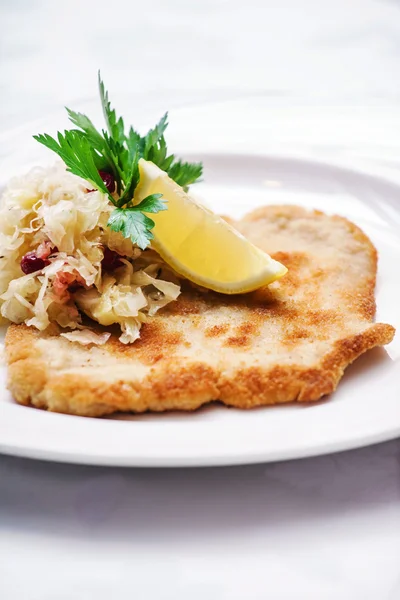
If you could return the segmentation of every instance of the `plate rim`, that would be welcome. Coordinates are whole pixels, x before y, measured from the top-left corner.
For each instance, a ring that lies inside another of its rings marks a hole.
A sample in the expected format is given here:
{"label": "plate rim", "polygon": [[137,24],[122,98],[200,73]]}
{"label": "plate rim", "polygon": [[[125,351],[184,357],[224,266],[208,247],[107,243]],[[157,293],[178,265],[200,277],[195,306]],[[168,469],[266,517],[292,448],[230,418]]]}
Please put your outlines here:
{"label": "plate rim", "polygon": [[[304,445],[300,448],[290,446],[284,450],[272,451],[267,449],[261,452],[238,453],[206,455],[202,454],[189,456],[175,455],[161,456],[122,454],[118,456],[99,453],[98,451],[81,454],[75,451],[51,450],[45,447],[41,449],[8,442],[0,436],[0,453],[34,459],[77,464],[128,467],[152,467],[157,468],[198,467],[240,465],[272,462],[297,459],[345,451],[365,446],[377,444],[400,436],[400,421],[391,428],[382,431],[354,435],[350,438],[333,441],[321,447],[319,443]],[[242,154],[247,157],[254,155],[265,158],[289,160],[312,165],[312,166],[350,172],[361,177],[368,177],[399,189],[399,181],[388,177],[379,168],[374,172],[367,171],[354,161],[346,161],[342,162],[322,160],[308,153],[301,154],[297,152],[290,157],[287,153],[263,151],[254,152],[250,148]],[[220,155],[222,151],[209,152],[200,146],[197,152],[190,150],[191,153]],[[88,420],[86,418],[67,415],[56,415],[63,418]],[[0,403],[0,420],[4,407],[8,404]],[[223,154],[237,154],[224,149]]]}

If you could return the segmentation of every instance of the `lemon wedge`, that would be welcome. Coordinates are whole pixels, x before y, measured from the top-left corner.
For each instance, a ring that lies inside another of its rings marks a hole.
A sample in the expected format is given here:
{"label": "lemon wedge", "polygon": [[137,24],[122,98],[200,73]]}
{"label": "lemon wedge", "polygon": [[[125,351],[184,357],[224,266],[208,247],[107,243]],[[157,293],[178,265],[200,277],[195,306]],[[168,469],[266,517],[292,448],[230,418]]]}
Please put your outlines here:
{"label": "lemon wedge", "polygon": [[139,160],[140,182],[136,189],[134,201],[138,203],[150,194],[161,193],[167,202],[167,210],[150,215],[155,223],[153,230],[154,238],[150,244],[174,270],[196,284],[224,294],[238,294],[248,292],[269,284],[283,276],[288,271],[285,267],[255,246],[220,217],[193,199],[163,171],[152,162],[143,159]]}

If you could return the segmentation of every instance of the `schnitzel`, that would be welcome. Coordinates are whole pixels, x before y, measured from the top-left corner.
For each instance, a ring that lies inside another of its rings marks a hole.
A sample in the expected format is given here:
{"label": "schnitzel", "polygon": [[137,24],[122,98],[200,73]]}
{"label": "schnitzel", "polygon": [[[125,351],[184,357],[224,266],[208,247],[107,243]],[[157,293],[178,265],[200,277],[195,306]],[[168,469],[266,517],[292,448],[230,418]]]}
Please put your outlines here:
{"label": "schnitzel", "polygon": [[374,291],[376,281],[377,253],[369,239],[359,228],[344,218],[292,206],[268,206],[256,210],[233,224],[247,238],[290,269],[287,275],[269,286],[245,295],[226,296],[182,282],[182,292],[178,299],[162,309],[142,327],[139,340],[131,345],[123,345],[115,334],[102,346],[83,347],[60,336],[56,328],[50,333],[42,333],[25,325],[11,325],[7,332],[6,346],[9,369],[9,387],[17,402],[58,412],[89,416],[107,415],[117,411],[162,411],[174,409],[193,410],[212,400],[219,400],[227,405],[243,408],[292,402],[313,402],[334,391],[348,365],[368,349],[391,342],[395,332],[393,326],[373,322],[375,307]]}
{"label": "schnitzel", "polygon": [[[106,129],[98,131],[87,116],[67,109],[73,128],[54,137],[45,133],[33,137],[63,160],[52,167],[38,167],[9,183],[2,198],[0,212],[0,318],[12,322],[5,337],[10,388],[17,402],[58,412],[97,417],[119,411],[163,411],[173,409],[192,410],[214,399],[241,408],[298,401],[310,403],[334,391],[347,365],[368,349],[391,342],[395,329],[389,325],[374,323],[377,252],[363,232],[346,219],[292,206],[271,206],[258,209],[236,222],[221,218],[186,192],[202,176],[203,164],[183,161],[170,152],[164,135],[169,121],[167,112],[144,136],[131,126],[128,131],[110,104],[108,93],[99,74],[99,89]],[[84,325],[91,318],[89,330]]]}

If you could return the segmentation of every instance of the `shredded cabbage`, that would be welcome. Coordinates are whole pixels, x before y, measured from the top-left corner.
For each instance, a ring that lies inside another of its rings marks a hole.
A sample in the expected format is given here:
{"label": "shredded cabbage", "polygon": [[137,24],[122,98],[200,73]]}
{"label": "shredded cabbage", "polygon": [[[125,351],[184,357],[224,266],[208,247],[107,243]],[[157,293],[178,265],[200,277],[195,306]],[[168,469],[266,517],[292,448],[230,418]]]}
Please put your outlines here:
{"label": "shredded cabbage", "polygon": [[[86,340],[95,340],[97,335],[82,327],[83,314],[107,327],[118,323],[121,329],[120,341],[131,344],[139,337],[141,324],[180,295],[179,279],[152,249],[142,251],[119,233],[111,231],[106,224],[113,208],[104,194],[91,188],[89,183],[66,171],[62,162],[51,167],[34,169],[24,176],[12,180],[3,195],[0,212],[0,318],[17,323],[25,323],[43,331],[56,322],[60,327],[78,331],[62,333],[67,339],[81,343],[106,343]],[[25,275],[21,268],[21,260],[29,252],[33,252],[45,262],[41,269]],[[105,247],[120,255],[120,265],[111,272],[104,272],[102,265]],[[105,333],[101,339],[106,341]]]}
{"label": "shredded cabbage", "polygon": [[72,342],[76,342],[82,345],[91,345],[89,344],[101,345],[106,344],[112,333],[106,332],[99,334],[89,329],[85,328],[85,329],[63,333],[59,334]]}

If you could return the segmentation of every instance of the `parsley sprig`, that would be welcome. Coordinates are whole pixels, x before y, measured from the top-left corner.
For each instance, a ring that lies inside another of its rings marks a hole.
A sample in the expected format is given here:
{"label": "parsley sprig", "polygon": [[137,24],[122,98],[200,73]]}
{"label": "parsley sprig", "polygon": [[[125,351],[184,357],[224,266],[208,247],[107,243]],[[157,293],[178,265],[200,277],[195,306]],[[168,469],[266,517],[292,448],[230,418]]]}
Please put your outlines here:
{"label": "parsley sprig", "polygon": [[[135,190],[140,181],[139,164],[140,158],[152,161],[163,170],[177,183],[185,188],[197,181],[202,176],[202,164],[185,162],[168,153],[164,134],[168,124],[168,112],[163,116],[153,129],[150,129],[146,135],[142,136],[131,126],[126,133],[123,118],[118,117],[110,102],[109,97],[99,73],[98,77],[100,97],[106,126],[105,130],[98,131],[90,119],[84,114],[75,112],[67,108],[69,119],[76,128],[57,133],[56,139],[47,134],[35,135],[34,139],[59,155],[66,165],[68,171],[88,181],[108,196],[110,201],[115,207],[108,221],[108,227],[115,231],[119,231],[142,249],[146,248],[153,237],[152,229],[155,223],[147,214],[155,213],[167,209],[165,200],[161,200],[161,194],[152,194],[134,206],[132,202]],[[113,175],[116,185],[116,194],[110,194],[98,171],[105,171]]]}
{"label": "parsley sprig", "polygon": [[161,200],[162,194],[153,194],[148,196],[137,205],[125,208],[116,208],[112,213],[107,224],[113,231],[119,231],[127,238],[135,239],[138,246],[143,249],[147,247],[153,237],[151,230],[155,225],[154,221],[144,213],[156,213],[167,209],[165,202]]}

